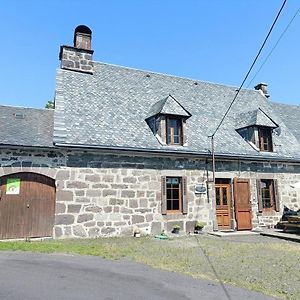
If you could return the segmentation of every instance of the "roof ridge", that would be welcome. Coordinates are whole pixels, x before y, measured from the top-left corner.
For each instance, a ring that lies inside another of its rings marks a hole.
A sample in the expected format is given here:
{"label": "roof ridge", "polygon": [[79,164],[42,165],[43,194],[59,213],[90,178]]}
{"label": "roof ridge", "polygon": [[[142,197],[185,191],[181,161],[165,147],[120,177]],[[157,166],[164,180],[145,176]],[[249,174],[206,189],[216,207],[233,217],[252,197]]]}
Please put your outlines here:
{"label": "roof ridge", "polygon": [[35,110],[50,111],[54,111],[54,109],[42,108],[26,107],[22,106],[6,105],[0,104],[0,108],[3,107],[13,108],[22,109],[30,109]]}

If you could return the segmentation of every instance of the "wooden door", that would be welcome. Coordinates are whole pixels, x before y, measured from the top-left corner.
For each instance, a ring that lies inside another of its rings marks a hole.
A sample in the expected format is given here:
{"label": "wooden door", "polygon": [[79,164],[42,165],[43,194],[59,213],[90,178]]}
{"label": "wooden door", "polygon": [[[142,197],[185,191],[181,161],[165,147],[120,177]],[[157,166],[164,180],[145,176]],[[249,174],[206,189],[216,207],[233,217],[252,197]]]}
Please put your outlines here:
{"label": "wooden door", "polygon": [[250,200],[250,183],[248,179],[235,178],[234,181],[234,198],[235,210],[235,214],[237,225],[237,230],[251,230],[252,228],[252,212]]}
{"label": "wooden door", "polygon": [[227,230],[231,229],[231,192],[230,187],[231,187],[229,183],[217,183],[216,185],[215,183],[216,203],[216,215],[218,224],[218,228],[221,230]]}
{"label": "wooden door", "polygon": [[18,173],[0,177],[0,239],[35,237],[40,237],[51,236],[54,222],[55,204],[55,185],[54,180],[43,175],[32,173]]}

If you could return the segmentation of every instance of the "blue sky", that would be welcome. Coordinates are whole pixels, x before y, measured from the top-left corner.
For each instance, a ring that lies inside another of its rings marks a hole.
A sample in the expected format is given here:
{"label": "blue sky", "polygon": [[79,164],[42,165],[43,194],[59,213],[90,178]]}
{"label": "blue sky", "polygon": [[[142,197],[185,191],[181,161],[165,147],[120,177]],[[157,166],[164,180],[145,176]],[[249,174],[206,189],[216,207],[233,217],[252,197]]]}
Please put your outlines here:
{"label": "blue sky", "polygon": [[[74,28],[81,23],[89,26],[93,32],[94,60],[179,76],[236,86],[240,85],[267,33],[283,1],[279,0],[184,0],[102,0],[71,0],[0,0],[0,10],[1,66],[0,70],[1,96],[0,104],[36,107],[43,107],[47,101],[54,98],[56,70],[59,66],[58,54],[60,44],[72,45]],[[300,105],[300,12],[270,58],[253,82],[250,87],[259,82],[268,82],[272,101]],[[289,22],[300,6],[300,0],[289,0],[250,78],[253,76]]]}

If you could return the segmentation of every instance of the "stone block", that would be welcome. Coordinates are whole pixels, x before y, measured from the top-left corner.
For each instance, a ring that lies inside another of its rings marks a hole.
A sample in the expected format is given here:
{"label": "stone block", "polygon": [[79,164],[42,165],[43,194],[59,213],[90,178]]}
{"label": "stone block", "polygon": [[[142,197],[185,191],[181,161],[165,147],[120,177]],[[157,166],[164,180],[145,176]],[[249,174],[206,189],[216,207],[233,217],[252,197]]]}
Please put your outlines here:
{"label": "stone block", "polygon": [[136,200],[131,199],[129,202],[129,207],[132,208],[137,208],[138,206],[138,201]]}
{"label": "stone block", "polygon": [[122,198],[134,198],[135,196],[135,191],[129,190],[122,190],[121,195]]}
{"label": "stone block", "polygon": [[65,213],[66,209],[66,205],[63,203],[56,203],[56,210],[55,208],[56,214],[58,214]]}
{"label": "stone block", "polygon": [[63,233],[61,228],[57,226],[55,226],[54,232],[54,236],[55,238],[59,238],[63,236]]}
{"label": "stone block", "polygon": [[55,225],[66,225],[73,224],[74,222],[74,216],[71,214],[60,214],[55,216]]}
{"label": "stone block", "polygon": [[85,227],[92,227],[96,225],[96,222],[94,221],[90,221],[83,224]]}
{"label": "stone block", "polygon": [[133,212],[132,209],[129,209],[125,207],[121,207],[120,212],[122,213],[129,214]]}
{"label": "stone block", "polygon": [[90,201],[91,203],[90,198],[84,197],[77,197],[75,201],[75,202],[80,203],[90,203]]}
{"label": "stone block", "polygon": [[102,183],[98,183],[96,184],[92,184],[92,188],[95,189],[102,189],[109,188],[109,185],[107,184]]}
{"label": "stone block", "polygon": [[57,174],[56,175],[56,180],[69,180],[70,178],[70,171],[68,170],[58,170]]}
{"label": "stone block", "polygon": [[76,190],[75,193],[76,196],[84,196],[85,194],[85,190]]}
{"label": "stone block", "polygon": [[117,195],[117,191],[116,190],[112,190],[106,189],[108,190],[103,190],[102,195],[103,193],[103,197],[112,196],[116,196]]}
{"label": "stone block", "polygon": [[102,227],[106,224],[103,222],[97,222],[97,226]]}
{"label": "stone block", "polygon": [[186,231],[187,233],[192,232],[193,234],[195,227],[196,221],[187,221],[186,224]]}
{"label": "stone block", "polygon": [[56,200],[59,201],[63,202],[64,201],[73,201],[73,192],[71,191],[66,191],[58,190],[56,193]]}
{"label": "stone block", "polygon": [[79,213],[80,211],[82,206],[79,204],[69,204],[67,208],[67,212],[70,213]]}
{"label": "stone block", "polygon": [[94,216],[93,214],[82,214],[78,216],[78,218],[77,222],[80,223],[86,222],[92,220],[93,220]]}
{"label": "stone block", "polygon": [[85,237],[87,236],[86,232],[82,226],[81,225],[77,225],[73,227],[73,234],[76,236],[81,237]]}
{"label": "stone block", "polygon": [[98,237],[99,235],[100,229],[96,227],[92,227],[94,228],[90,228],[88,231],[88,236],[92,238],[94,237]]}
{"label": "stone block", "polygon": [[100,197],[101,195],[101,190],[87,190],[86,192],[86,196],[89,197]]}
{"label": "stone block", "polygon": [[137,181],[138,180],[134,177],[124,177],[123,180],[124,183],[136,183]]}
{"label": "stone block", "polygon": [[109,200],[109,205],[124,205],[124,200],[120,199],[116,199],[114,198]]}
{"label": "stone block", "polygon": [[140,215],[133,215],[132,218],[132,224],[143,223],[145,220],[144,216]]}
{"label": "stone block", "polygon": [[108,207],[104,207],[104,212],[107,213],[111,213],[112,211],[112,207],[110,206],[106,206]]}
{"label": "stone block", "polygon": [[151,234],[156,235],[156,234],[160,234],[162,231],[162,223],[160,222],[152,222],[151,225]]}
{"label": "stone block", "polygon": [[86,181],[95,182],[100,182],[100,175],[94,174],[92,175],[86,175],[85,178]]}
{"label": "stone block", "polygon": [[142,208],[146,208],[148,205],[148,200],[146,199],[140,199],[139,201],[141,209]]}
{"label": "stone block", "polygon": [[146,217],[146,222],[152,222],[153,220],[153,214],[147,214]]}
{"label": "stone block", "polygon": [[114,182],[114,176],[112,175],[103,175],[102,177],[102,181],[105,182]]}
{"label": "stone block", "polygon": [[98,206],[89,206],[85,208],[86,213],[87,212],[100,213],[102,210],[102,208]]}
{"label": "stone block", "polygon": [[67,188],[72,188],[79,189],[88,188],[88,184],[84,182],[78,181],[70,181],[68,182],[67,183]]}
{"label": "stone block", "polygon": [[101,234],[108,235],[113,233],[117,230],[115,228],[111,227],[103,227],[101,230]]}

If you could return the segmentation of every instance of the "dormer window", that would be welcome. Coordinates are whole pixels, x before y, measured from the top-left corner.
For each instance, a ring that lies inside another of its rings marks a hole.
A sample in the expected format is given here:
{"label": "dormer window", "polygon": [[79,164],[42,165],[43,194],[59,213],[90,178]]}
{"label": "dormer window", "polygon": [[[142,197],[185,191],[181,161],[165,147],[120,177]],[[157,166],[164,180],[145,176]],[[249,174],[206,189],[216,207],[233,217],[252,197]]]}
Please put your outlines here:
{"label": "dormer window", "polygon": [[177,117],[178,118],[172,117],[166,117],[166,129],[167,141],[166,141],[168,145],[182,145],[183,143],[183,136],[182,123],[182,119]]}
{"label": "dormer window", "polygon": [[272,129],[267,127],[261,127],[259,128],[258,128],[259,146],[260,151],[264,151],[273,152],[272,133]]}
{"label": "dormer window", "polygon": [[158,141],[161,145],[178,146],[184,146],[187,144],[186,139],[186,121],[191,115],[173,96],[169,95],[168,97],[157,102],[151,107],[149,115],[146,119],[146,121]]}
{"label": "dormer window", "polygon": [[261,151],[269,152],[273,152],[272,132],[272,128],[259,126],[251,126],[246,128],[238,129],[237,131],[243,138],[258,150]]}
{"label": "dormer window", "polygon": [[273,152],[274,148],[273,147],[273,143],[272,139],[273,129],[277,128],[278,126],[266,113],[260,109],[243,113],[237,116],[237,126],[241,126],[236,130],[252,147],[259,151],[266,152]]}

